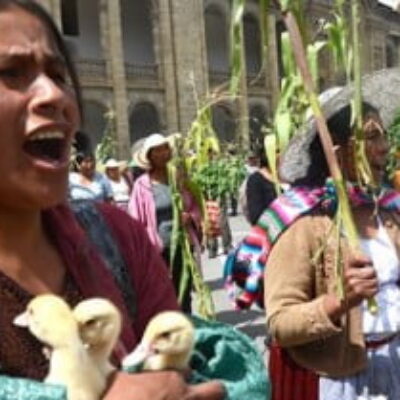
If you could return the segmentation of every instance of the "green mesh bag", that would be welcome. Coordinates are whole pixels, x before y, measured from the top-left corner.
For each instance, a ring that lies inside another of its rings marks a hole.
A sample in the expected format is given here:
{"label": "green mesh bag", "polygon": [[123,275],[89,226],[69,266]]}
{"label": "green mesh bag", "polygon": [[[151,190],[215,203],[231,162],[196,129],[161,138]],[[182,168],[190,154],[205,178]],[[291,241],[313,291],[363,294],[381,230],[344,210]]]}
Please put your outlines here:
{"label": "green mesh bag", "polygon": [[192,316],[191,319],[195,326],[196,337],[194,353],[191,360],[192,376],[191,383],[199,383],[215,379],[223,383],[227,392],[226,400],[242,400],[246,398],[253,400],[270,400],[270,383],[263,359],[253,342],[249,337],[227,324],[213,321],[208,321]]}
{"label": "green mesh bag", "polygon": [[0,376],[0,400],[67,400],[66,389],[62,386],[46,384],[31,380],[4,376]]}

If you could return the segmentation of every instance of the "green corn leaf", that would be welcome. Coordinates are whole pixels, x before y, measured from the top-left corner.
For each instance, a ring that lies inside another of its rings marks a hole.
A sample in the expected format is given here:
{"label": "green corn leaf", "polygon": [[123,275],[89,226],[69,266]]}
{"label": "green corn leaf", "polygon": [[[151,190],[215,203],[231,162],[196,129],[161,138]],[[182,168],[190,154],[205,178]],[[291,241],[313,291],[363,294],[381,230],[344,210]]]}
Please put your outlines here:
{"label": "green corn leaf", "polygon": [[244,48],[243,31],[243,16],[245,4],[245,0],[233,0],[232,7],[232,13],[230,35],[230,57],[231,71],[230,92],[232,96],[236,96],[239,90],[243,72],[244,72],[243,57]]}
{"label": "green corn leaf", "polygon": [[264,146],[266,151],[266,155],[269,163],[271,172],[274,179],[275,185],[278,194],[280,192],[280,188],[278,175],[277,164],[277,158],[278,148],[277,137],[274,133],[270,133],[265,136],[264,141]]}
{"label": "green corn leaf", "polygon": [[319,54],[322,49],[327,45],[326,41],[317,41],[313,43],[308,45],[307,52],[307,56],[311,74],[313,78],[315,87],[318,87],[319,81]]}
{"label": "green corn leaf", "polygon": [[281,36],[282,52],[282,59],[284,72],[286,77],[288,77],[297,73],[297,67],[293,52],[291,45],[289,36],[288,32],[283,32]]}
{"label": "green corn leaf", "polygon": [[280,0],[280,4],[281,6],[282,12],[286,12],[293,7],[293,0]]}
{"label": "green corn leaf", "polygon": [[293,123],[290,110],[286,110],[277,114],[275,118],[275,124],[277,136],[277,140],[279,144],[279,149],[281,150],[285,149],[289,141],[293,131]]}

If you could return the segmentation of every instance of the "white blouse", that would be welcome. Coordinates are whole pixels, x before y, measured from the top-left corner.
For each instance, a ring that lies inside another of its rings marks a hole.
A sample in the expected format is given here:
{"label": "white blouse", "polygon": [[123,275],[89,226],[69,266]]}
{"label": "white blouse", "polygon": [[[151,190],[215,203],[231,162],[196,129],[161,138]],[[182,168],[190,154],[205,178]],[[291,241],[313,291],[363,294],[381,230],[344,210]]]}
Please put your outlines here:
{"label": "white blouse", "polygon": [[368,309],[366,300],[362,305],[363,311],[363,332],[370,340],[378,340],[383,337],[399,331],[400,329],[400,290],[399,286],[400,272],[400,264],[395,247],[381,221],[378,218],[378,232],[376,237],[371,239],[361,239],[360,241],[363,252],[370,257],[377,274],[379,285],[379,292],[375,297],[378,304],[378,313],[372,314]]}

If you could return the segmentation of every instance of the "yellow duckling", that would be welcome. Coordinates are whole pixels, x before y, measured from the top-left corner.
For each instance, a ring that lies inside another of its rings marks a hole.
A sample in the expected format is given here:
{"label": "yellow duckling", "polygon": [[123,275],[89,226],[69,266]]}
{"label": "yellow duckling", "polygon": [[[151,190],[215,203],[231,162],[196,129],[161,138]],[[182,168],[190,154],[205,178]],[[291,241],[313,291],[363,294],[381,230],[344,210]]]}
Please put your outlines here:
{"label": "yellow duckling", "polygon": [[83,342],[87,347],[88,353],[92,358],[104,376],[108,377],[111,372],[116,369],[109,360],[121,332],[122,324],[122,320],[120,312],[109,300],[101,298],[92,298],[80,302],[73,310],[73,314],[79,325],[80,336]]}
{"label": "yellow duckling", "polygon": [[45,383],[64,385],[67,389],[68,400],[99,400],[106,387],[106,380],[89,356],[79,334],[78,325],[68,304],[60,297],[50,294],[44,294],[36,297],[29,302],[25,312],[17,316],[14,321],[16,325],[28,328],[33,335],[40,341],[51,348],[49,373],[45,379]]}
{"label": "yellow duckling", "polygon": [[142,370],[155,370],[174,369],[183,370],[187,368],[194,345],[194,328],[192,323],[184,314],[174,311],[166,311],[155,316],[149,323],[146,328],[141,342],[132,353],[125,357],[122,363],[123,368],[129,371],[136,368],[138,365],[143,363]]}

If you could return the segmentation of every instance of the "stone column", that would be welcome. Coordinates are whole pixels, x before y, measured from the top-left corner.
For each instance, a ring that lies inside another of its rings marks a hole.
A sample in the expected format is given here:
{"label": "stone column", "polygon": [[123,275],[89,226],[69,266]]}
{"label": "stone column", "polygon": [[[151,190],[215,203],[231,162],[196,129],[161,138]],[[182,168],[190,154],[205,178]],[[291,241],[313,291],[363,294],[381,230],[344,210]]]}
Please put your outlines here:
{"label": "stone column", "polygon": [[169,7],[169,0],[160,0],[158,4],[158,36],[155,40],[156,45],[156,56],[160,64],[160,72],[159,77],[163,84],[165,92],[165,111],[167,130],[170,132],[176,132],[180,130],[180,126],[178,114],[177,91],[177,75],[175,69],[175,44],[172,33],[171,24],[171,17]]}
{"label": "stone column", "polygon": [[121,4],[120,0],[107,0],[107,19],[108,55],[107,60],[109,64],[109,70],[111,74],[111,81],[113,88],[114,102],[113,106],[116,119],[116,129],[117,157],[126,159],[130,157],[129,117],[128,116],[128,101],[126,85],[126,80],[123,47],[122,24],[120,16],[121,14]]}
{"label": "stone column", "polygon": [[204,50],[204,22],[202,2],[195,0],[160,0],[160,22],[165,30],[163,45],[164,55],[164,77],[166,92],[167,114],[171,113],[177,117],[168,128],[186,133],[195,116],[197,107],[196,97],[202,99],[207,90],[207,75],[205,71]]}
{"label": "stone column", "polygon": [[250,138],[249,135],[249,118],[248,95],[247,76],[246,55],[246,51],[244,43],[244,29],[243,22],[242,20],[241,29],[241,35],[243,39],[242,43],[241,56],[242,69],[240,79],[239,87],[236,100],[239,120],[237,130],[236,139],[239,144],[241,148],[247,150],[249,147]]}
{"label": "stone column", "polygon": [[271,115],[275,111],[279,97],[280,89],[280,81],[278,63],[278,49],[276,27],[276,17],[273,12],[269,11],[270,13],[268,17],[268,48],[267,53],[268,61],[266,65],[267,72],[266,70],[267,83],[271,98],[270,111]]}

